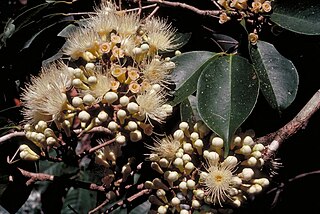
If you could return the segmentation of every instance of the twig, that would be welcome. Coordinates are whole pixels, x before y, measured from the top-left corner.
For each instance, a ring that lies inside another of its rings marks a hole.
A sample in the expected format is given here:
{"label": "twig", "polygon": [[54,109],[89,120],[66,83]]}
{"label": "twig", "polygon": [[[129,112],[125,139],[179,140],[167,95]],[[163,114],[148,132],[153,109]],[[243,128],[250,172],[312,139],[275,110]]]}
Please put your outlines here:
{"label": "twig", "polygon": [[200,15],[209,16],[217,17],[220,13],[220,10],[201,10],[193,6],[183,3],[177,2],[173,2],[162,0],[147,0],[147,2],[156,3],[157,3],[173,7],[179,7],[190,10]]}
{"label": "twig", "polygon": [[257,143],[267,144],[268,145],[265,150],[263,154],[263,159],[266,160],[270,159],[275,153],[278,149],[282,142],[284,141],[293,135],[299,130],[302,128],[305,128],[310,118],[320,107],[320,88],[302,109],[293,119],[284,126],[277,131],[264,136],[257,139],[256,140]]}
{"label": "twig", "polygon": [[109,201],[111,200],[107,199],[104,201],[99,205],[95,208],[89,211],[88,214],[90,214],[94,213],[105,206],[108,202],[109,204]]}
{"label": "twig", "polygon": [[105,187],[103,186],[99,186],[93,183],[89,183],[77,180],[74,180],[70,179],[43,173],[36,173],[30,172],[20,168],[18,168],[23,176],[30,179],[26,182],[27,187],[28,186],[38,181],[49,181],[53,182],[54,181],[58,181],[61,183],[65,183],[76,188],[81,188],[90,190],[94,191],[105,192]]}
{"label": "twig", "polygon": [[81,159],[83,157],[86,155],[91,154],[97,150],[114,142],[115,141],[115,137],[114,139],[109,140],[92,148],[87,151],[84,152],[78,155]]}
{"label": "twig", "polygon": [[23,131],[17,132],[19,131],[16,131],[5,135],[1,137],[0,138],[0,145],[4,143],[6,141],[10,140],[12,138],[17,137],[21,137],[25,136],[25,133]]}
{"label": "twig", "polygon": [[289,183],[299,179],[303,178],[307,176],[316,174],[320,174],[320,170],[314,170],[316,171],[306,172],[308,173],[303,173],[293,177],[293,178],[288,179],[287,182],[281,182],[277,187],[273,188],[266,193],[269,194],[275,191],[276,191],[276,193],[274,199],[272,203],[272,207],[273,205],[274,207],[279,198],[281,193],[285,187],[285,183]]}

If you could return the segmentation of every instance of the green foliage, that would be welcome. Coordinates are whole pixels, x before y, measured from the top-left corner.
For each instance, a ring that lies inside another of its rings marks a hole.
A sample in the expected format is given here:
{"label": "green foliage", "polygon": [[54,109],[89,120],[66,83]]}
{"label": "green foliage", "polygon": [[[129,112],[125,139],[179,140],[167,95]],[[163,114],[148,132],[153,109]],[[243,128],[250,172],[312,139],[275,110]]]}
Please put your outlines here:
{"label": "green foliage", "polygon": [[225,155],[227,155],[231,140],[234,134],[239,127],[250,114],[257,100],[259,88],[259,82],[252,65],[244,58],[234,55],[230,55],[228,56],[223,56],[214,60],[208,60],[210,61],[204,69],[199,78],[197,91],[198,105],[198,110],[203,121],[225,141]]}
{"label": "green foliage", "polygon": [[196,84],[198,80],[199,76],[206,65],[206,62],[211,58],[215,58],[216,54],[212,52],[202,51],[196,51],[192,52],[184,53],[179,56],[173,58],[172,60],[176,65],[177,67],[171,77],[172,81],[175,83],[176,87],[174,94],[175,94],[174,98],[170,103],[174,106],[179,103],[190,95],[196,91]]}
{"label": "green foliage", "polygon": [[309,35],[320,35],[320,1],[316,0],[309,0],[305,1],[297,0],[277,0],[275,3],[274,10],[271,16],[271,20],[278,25],[288,30],[298,33]]}
{"label": "green foliage", "polygon": [[251,46],[251,55],[253,62],[253,64],[258,74],[260,80],[261,86],[261,90],[266,99],[272,108],[276,109],[280,111],[287,108],[294,100],[296,96],[298,88],[298,74],[296,69],[292,62],[281,55],[275,48],[272,44],[262,41],[258,41],[257,46]]}

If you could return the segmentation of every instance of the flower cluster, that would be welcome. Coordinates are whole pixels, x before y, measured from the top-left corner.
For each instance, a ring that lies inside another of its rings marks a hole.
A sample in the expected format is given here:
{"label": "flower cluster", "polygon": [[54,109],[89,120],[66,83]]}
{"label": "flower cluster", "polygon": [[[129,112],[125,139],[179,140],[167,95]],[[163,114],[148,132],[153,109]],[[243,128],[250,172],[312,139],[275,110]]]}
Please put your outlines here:
{"label": "flower cluster", "polygon": [[[75,132],[79,137],[97,127],[104,127],[120,146],[125,145],[128,141],[133,142],[140,141],[144,135],[152,136],[154,125],[162,123],[172,112],[172,106],[166,103],[168,87],[170,83],[169,75],[175,65],[169,58],[165,58],[159,55],[159,51],[175,50],[176,44],[175,30],[163,20],[154,17],[141,21],[137,13],[126,13],[116,10],[115,6],[109,2],[104,2],[96,10],[96,15],[90,17],[68,36],[62,52],[70,58],[66,61],[60,60],[42,68],[39,76],[32,77],[30,82],[25,89],[21,97],[23,105],[23,113],[25,117],[25,130],[27,138],[33,142],[44,152],[48,147],[58,147],[62,144],[59,134],[63,133],[67,136],[71,136]],[[102,148],[97,153],[98,161],[114,161],[114,157],[108,156],[108,148]]]}
{"label": "flower cluster", "polygon": [[222,139],[209,131],[205,124],[200,121],[190,128],[187,122],[180,123],[179,128],[172,135],[156,141],[153,146],[148,146],[152,152],[148,158],[151,162],[151,167],[161,175],[161,179],[156,178],[152,181],[146,181],[145,187],[154,190],[154,194],[150,196],[149,200],[155,207],[158,213],[189,213],[195,211],[206,211],[216,213],[221,209],[225,211],[242,205],[248,198],[261,192],[269,183],[268,178],[264,176],[261,170],[264,163],[262,156],[263,145],[255,143],[250,135],[235,136],[228,156],[224,157],[224,143]]}
{"label": "flower cluster", "polygon": [[265,17],[272,12],[272,0],[217,0],[217,3],[221,6],[222,10],[219,17],[219,23],[223,24],[228,21],[233,17],[236,17],[240,21],[244,19],[249,23],[253,25],[253,31],[249,35],[249,40],[252,44],[256,44],[261,26],[265,21]]}

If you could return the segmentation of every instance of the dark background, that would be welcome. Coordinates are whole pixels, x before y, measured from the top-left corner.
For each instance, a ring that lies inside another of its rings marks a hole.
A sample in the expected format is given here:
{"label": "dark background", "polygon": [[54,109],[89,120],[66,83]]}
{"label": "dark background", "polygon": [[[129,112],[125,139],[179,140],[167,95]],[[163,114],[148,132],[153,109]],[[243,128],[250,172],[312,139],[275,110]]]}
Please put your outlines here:
{"label": "dark background", "polygon": [[[283,166],[278,171],[278,175],[274,177],[268,190],[279,187],[280,183],[284,185],[276,203],[272,206],[276,191],[258,196],[255,201],[240,209],[235,213],[264,213],[273,214],[288,213],[293,210],[293,213],[320,213],[319,195],[320,191],[320,173],[311,175],[289,182],[288,180],[300,174],[320,170],[320,142],[319,138],[320,128],[320,113],[316,112],[312,117],[306,127],[290,138],[285,141],[279,150],[277,156]],[[319,63],[320,41],[319,37],[301,35],[278,28],[273,29],[267,25],[260,35],[260,39],[272,43],[281,54],[293,62],[299,72],[299,87],[296,99],[281,115],[270,107],[260,94],[257,104],[252,113],[243,125],[244,129],[255,129],[257,138],[276,131],[292,119],[302,108],[320,87]],[[8,39],[6,47],[0,49],[0,70],[1,76],[0,81],[0,115],[2,124],[20,121],[19,107],[5,111],[1,111],[6,108],[16,106],[19,98],[19,88],[30,74],[35,74],[39,71],[42,61],[54,55],[64,43],[64,39],[56,36],[65,25],[61,24],[45,32],[28,48],[21,51],[21,46],[37,29],[37,25],[33,25],[25,31]],[[246,38],[245,33],[239,24],[230,22],[220,26],[215,18],[202,16],[184,9],[164,7],[159,10],[158,15],[165,17],[182,33],[192,33],[190,40],[181,50],[183,52],[197,50],[206,50],[216,52],[221,51],[215,41],[215,34],[225,34],[240,42],[238,52],[244,56],[248,56]],[[0,5],[1,33],[9,17],[13,18],[27,7],[38,4],[40,1],[13,1],[1,0]],[[55,8],[53,11],[69,12],[92,11],[93,1],[78,0],[72,8],[63,6]],[[210,1],[193,1],[195,6],[201,9],[208,9],[213,8]],[[17,87],[17,80],[21,82]],[[276,30],[276,34],[270,32]],[[192,1],[185,1],[190,4]]]}

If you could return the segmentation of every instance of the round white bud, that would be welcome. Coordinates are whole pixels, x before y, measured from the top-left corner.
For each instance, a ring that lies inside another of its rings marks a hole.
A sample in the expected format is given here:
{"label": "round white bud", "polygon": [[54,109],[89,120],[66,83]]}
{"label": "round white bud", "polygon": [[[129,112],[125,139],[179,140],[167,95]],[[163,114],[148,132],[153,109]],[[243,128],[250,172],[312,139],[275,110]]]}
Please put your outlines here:
{"label": "round white bud", "polygon": [[118,128],[118,124],[116,122],[112,121],[110,121],[108,125],[108,129],[112,131],[116,131]]}
{"label": "round white bud", "polygon": [[246,145],[253,146],[255,143],[251,137],[250,136],[246,136],[243,140],[243,145]]}
{"label": "round white bud", "polygon": [[192,199],[192,206],[191,204],[192,208],[197,209],[198,209],[202,206],[201,205],[199,201],[194,199],[193,201]]}
{"label": "round white bud", "polygon": [[126,141],[126,140],[125,136],[124,136],[120,134],[120,135],[117,136],[115,140],[115,141],[121,145],[125,143]]}
{"label": "round white bud", "polygon": [[175,52],[175,56],[177,56],[181,55],[181,51],[177,50]]}
{"label": "round white bud", "polygon": [[78,107],[82,105],[83,103],[83,102],[82,98],[78,97],[74,97],[72,100],[72,105],[77,108]]}
{"label": "round white bud", "polygon": [[113,92],[107,92],[104,96],[104,100],[109,104],[111,104],[117,100],[118,100],[118,96],[117,93]]}
{"label": "round white bud", "polygon": [[183,140],[184,136],[184,132],[181,130],[179,129],[175,131],[173,135],[173,138],[178,141],[179,141]]}
{"label": "round white bud", "polygon": [[199,140],[199,134],[196,132],[192,132],[190,136],[191,141],[193,142],[197,140],[198,138]]}
{"label": "round white bud", "polygon": [[47,127],[47,122],[40,120],[37,124],[37,126],[36,131],[41,132],[43,132]]}
{"label": "round white bud", "polygon": [[36,136],[36,138],[35,138],[37,142],[40,142],[41,143],[46,141],[46,139],[45,135],[41,133],[37,133]]}
{"label": "round white bud", "polygon": [[252,179],[252,178],[254,175],[254,171],[250,168],[244,168],[242,171],[242,176],[243,180],[247,181]]}
{"label": "round white bud", "polygon": [[131,102],[127,104],[127,109],[130,114],[133,114],[138,112],[139,110],[139,105],[138,104],[134,102]]}
{"label": "round white bud", "polygon": [[95,100],[95,98],[90,94],[86,94],[83,98],[83,102],[84,104],[89,106],[93,104]]}
{"label": "round white bud", "polygon": [[140,46],[140,47],[142,51],[148,51],[149,49],[149,45],[146,43],[145,43]]}
{"label": "round white bud", "polygon": [[137,142],[141,140],[142,139],[142,135],[141,131],[137,130],[133,131],[131,131],[130,134],[130,140],[133,142]]}
{"label": "round white bud", "polygon": [[157,210],[158,213],[161,214],[166,214],[167,213],[167,209],[166,206],[159,206],[159,208]]}
{"label": "round white bud", "polygon": [[183,154],[181,158],[183,159],[184,163],[185,164],[191,161],[191,156],[188,154]]}
{"label": "round white bud", "polygon": [[108,117],[108,114],[103,110],[99,112],[98,116],[97,116],[100,121],[103,122],[107,121]]}
{"label": "round white bud", "polygon": [[87,70],[91,70],[90,71],[94,70],[95,66],[95,64],[93,63],[87,63],[85,66],[86,71]]}
{"label": "round white bud", "polygon": [[158,84],[153,84],[152,87],[152,89],[156,92],[160,91],[161,90],[161,86]]}
{"label": "round white bud", "polygon": [[194,189],[196,184],[194,180],[189,179],[188,181],[187,179],[187,187],[192,190]]}
{"label": "round white bud", "polygon": [[174,206],[178,206],[180,203],[180,199],[176,197],[173,197],[171,200],[171,204]]}
{"label": "round white bud", "polygon": [[134,131],[138,129],[138,127],[137,123],[133,121],[129,121],[127,125],[128,130],[130,131]]}
{"label": "round white bud", "polygon": [[73,70],[73,73],[76,78],[81,78],[83,74],[83,71],[79,68],[77,68]]}
{"label": "round white bud", "polygon": [[165,158],[161,158],[159,161],[159,165],[163,168],[167,168],[169,166],[170,162]]}
{"label": "round white bud", "polygon": [[47,145],[52,146],[53,146],[57,144],[57,140],[53,137],[48,137],[46,140]]}
{"label": "round white bud", "polygon": [[89,113],[85,111],[81,111],[78,115],[78,117],[80,121],[85,123],[89,121],[91,116],[90,115]]}
{"label": "round white bud", "polygon": [[191,143],[184,143],[183,145],[183,149],[185,153],[187,153],[191,154],[193,152],[193,148]]}
{"label": "round white bud", "polygon": [[189,214],[189,211],[185,209],[181,209],[180,214]]}
{"label": "round white bud", "polygon": [[128,97],[124,95],[125,96],[120,97],[119,102],[122,106],[127,106],[129,102],[129,98]]}
{"label": "round white bud", "polygon": [[223,144],[223,139],[219,137],[214,137],[211,141],[211,145],[215,148],[222,148],[224,143]]}
{"label": "round white bud", "polygon": [[194,190],[193,193],[198,200],[203,200],[203,199],[205,195],[204,191],[200,189],[196,189],[198,190]]}
{"label": "round white bud", "polygon": [[92,76],[88,77],[88,83],[89,85],[93,85],[97,83],[97,77],[95,76]]}

